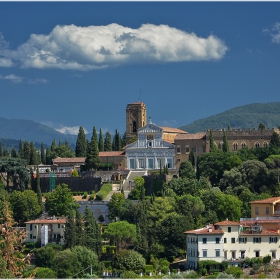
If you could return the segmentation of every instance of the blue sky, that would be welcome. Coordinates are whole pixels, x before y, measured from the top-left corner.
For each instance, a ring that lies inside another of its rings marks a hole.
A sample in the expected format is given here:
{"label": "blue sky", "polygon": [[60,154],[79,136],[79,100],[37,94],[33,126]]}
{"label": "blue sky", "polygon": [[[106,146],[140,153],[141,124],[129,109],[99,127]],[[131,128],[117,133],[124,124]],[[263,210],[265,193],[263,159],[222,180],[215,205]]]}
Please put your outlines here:
{"label": "blue sky", "polygon": [[67,133],[77,133],[79,126],[83,126],[87,132],[92,132],[93,126],[112,133],[117,129],[122,134],[125,130],[125,109],[127,104],[142,100],[147,106],[147,114],[156,125],[179,127],[200,119],[240,106],[253,103],[280,102],[280,2],[22,2],[0,2],[0,92],[1,104],[0,117],[11,119],[24,119],[33,120]]}

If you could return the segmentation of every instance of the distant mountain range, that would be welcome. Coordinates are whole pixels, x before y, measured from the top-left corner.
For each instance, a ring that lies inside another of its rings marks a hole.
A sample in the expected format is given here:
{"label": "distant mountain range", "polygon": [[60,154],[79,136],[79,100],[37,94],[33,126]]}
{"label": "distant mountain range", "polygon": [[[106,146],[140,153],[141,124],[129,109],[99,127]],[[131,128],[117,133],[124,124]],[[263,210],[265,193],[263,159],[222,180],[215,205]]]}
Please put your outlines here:
{"label": "distant mountain range", "polygon": [[[258,128],[260,123],[264,123],[267,128],[276,128],[280,126],[280,102],[275,102],[271,103],[258,103],[237,107],[219,114],[202,119],[200,119],[190,124],[182,126],[179,128],[190,133],[201,132],[205,132],[206,130],[211,128],[215,130],[225,128],[229,126],[233,129],[239,129]],[[0,117],[0,140],[3,148],[9,148],[13,147],[18,148],[20,138],[23,141],[34,142],[35,146],[39,148],[42,142],[47,146],[50,146],[54,138],[58,144],[59,140],[63,143],[66,139],[70,143],[72,147],[75,147],[77,135],[63,134],[45,125],[29,120],[24,120],[12,119],[10,120]],[[90,141],[91,134],[86,135]]]}
{"label": "distant mountain range", "polygon": [[278,128],[280,125],[280,102],[274,102],[270,103],[256,103],[233,108],[222,113],[217,114],[209,117],[197,120],[190,124],[182,126],[179,128],[190,133],[203,132],[209,129],[213,129],[213,130],[226,128],[229,126],[233,129],[247,129],[258,128],[260,123],[264,123],[266,128]]}

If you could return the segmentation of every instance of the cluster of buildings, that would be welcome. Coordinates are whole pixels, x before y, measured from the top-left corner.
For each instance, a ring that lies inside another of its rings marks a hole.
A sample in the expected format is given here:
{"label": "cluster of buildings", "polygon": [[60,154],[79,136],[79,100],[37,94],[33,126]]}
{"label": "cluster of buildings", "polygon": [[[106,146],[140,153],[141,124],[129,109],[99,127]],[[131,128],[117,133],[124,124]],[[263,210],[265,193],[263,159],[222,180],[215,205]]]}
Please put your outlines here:
{"label": "cluster of buildings", "polygon": [[270,255],[273,260],[279,260],[280,256],[280,197],[272,198],[251,202],[251,218],[241,218],[239,222],[226,220],[213,224],[208,225],[203,228],[187,231],[185,232],[186,236],[186,267],[189,269],[196,269],[200,260],[214,260],[218,262],[227,261],[233,265],[237,265],[246,258],[261,257]]}
{"label": "cluster of buildings", "polygon": [[[202,154],[210,152],[210,130],[192,134],[177,128],[158,126],[152,123],[150,118],[147,124],[147,118],[146,105],[142,102],[135,102],[126,106],[126,139],[128,144],[122,151],[100,152],[99,155],[102,163],[114,163],[114,170],[158,170],[162,167],[167,165],[170,170],[179,168],[181,162],[188,160],[191,151],[194,152],[195,157]],[[236,152],[242,148],[266,147],[270,144],[271,137],[274,132],[280,133],[278,128],[270,129],[253,129],[241,130],[239,129],[227,130],[226,134],[230,150]],[[75,158],[69,159],[57,158],[53,160],[52,169],[56,171],[65,170],[78,167],[85,162],[85,158]],[[212,132],[215,144],[222,147],[223,142],[224,130],[217,130]],[[137,140],[131,143],[129,143],[133,140]]]}

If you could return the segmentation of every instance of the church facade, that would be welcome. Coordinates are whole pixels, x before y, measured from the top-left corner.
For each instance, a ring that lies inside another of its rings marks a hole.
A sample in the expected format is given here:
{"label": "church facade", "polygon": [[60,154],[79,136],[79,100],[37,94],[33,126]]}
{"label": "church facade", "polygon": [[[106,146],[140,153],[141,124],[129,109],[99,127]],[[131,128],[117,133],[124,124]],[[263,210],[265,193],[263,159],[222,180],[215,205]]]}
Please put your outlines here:
{"label": "church facade", "polygon": [[133,170],[151,170],[160,169],[167,165],[169,169],[173,169],[175,162],[175,145],[163,139],[164,129],[150,122],[150,123],[137,130],[137,141],[134,142],[126,146],[125,151],[126,165],[128,169]]}

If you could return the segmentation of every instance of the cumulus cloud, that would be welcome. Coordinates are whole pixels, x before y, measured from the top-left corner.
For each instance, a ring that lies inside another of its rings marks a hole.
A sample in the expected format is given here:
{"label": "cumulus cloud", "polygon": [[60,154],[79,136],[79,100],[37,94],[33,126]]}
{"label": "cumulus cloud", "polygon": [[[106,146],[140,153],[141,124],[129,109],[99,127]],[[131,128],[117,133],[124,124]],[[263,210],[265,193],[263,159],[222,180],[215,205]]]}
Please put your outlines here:
{"label": "cumulus cloud", "polygon": [[73,25],[57,26],[47,35],[39,34],[32,34],[28,41],[19,46],[16,50],[7,50],[7,45],[4,40],[0,38],[3,43],[3,49],[0,45],[0,57],[14,63],[19,63],[22,67],[74,69],[81,70],[98,69],[132,63],[151,63],[214,60],[220,60],[225,54],[228,48],[222,40],[213,35],[203,38],[198,36],[194,33],[190,33],[165,25],[144,24],[137,29],[126,27],[114,23],[106,26],[93,26],[81,27]]}
{"label": "cumulus cloud", "polygon": [[272,40],[272,42],[276,43],[280,43],[280,23],[278,22],[277,24],[276,22],[271,30],[269,29],[264,29],[263,32],[269,34],[271,36]]}
{"label": "cumulus cloud", "polygon": [[14,83],[20,83],[22,82],[24,78],[19,76],[13,75],[15,74],[12,74],[4,76],[0,75],[0,79],[5,80],[9,80]]}
{"label": "cumulus cloud", "polygon": [[[69,134],[78,135],[79,131],[79,126],[76,126],[70,127],[65,126],[57,129],[54,129],[61,133],[65,134]],[[86,135],[88,133],[85,128],[84,130]]]}

